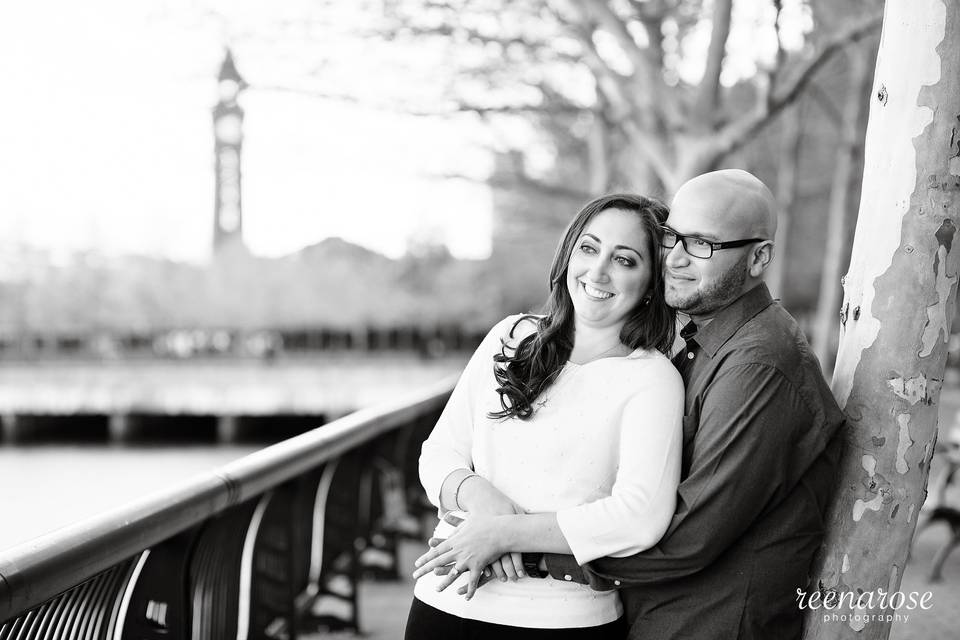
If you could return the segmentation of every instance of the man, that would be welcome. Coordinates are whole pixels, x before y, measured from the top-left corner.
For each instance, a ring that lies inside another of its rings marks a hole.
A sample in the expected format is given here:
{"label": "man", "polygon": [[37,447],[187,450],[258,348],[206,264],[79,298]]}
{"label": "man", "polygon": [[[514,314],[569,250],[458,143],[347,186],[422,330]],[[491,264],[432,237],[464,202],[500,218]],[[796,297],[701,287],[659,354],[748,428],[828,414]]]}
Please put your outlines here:
{"label": "man", "polygon": [[546,566],[552,578],[587,582],[596,589],[620,588],[631,627],[630,638],[673,639],[799,639],[803,612],[796,606],[796,589],[807,587],[810,563],[823,538],[825,512],[836,477],[843,417],[796,322],[770,295],[761,277],[772,259],[777,207],[768,188],[746,171],[722,170],[702,175],[684,184],[674,197],[663,240],[667,303],[691,318],[681,333],[687,346],[673,359],[686,384],[683,461],[677,509],[665,536],[655,547],[630,557],[601,559],[579,568],[571,556],[547,555]]}

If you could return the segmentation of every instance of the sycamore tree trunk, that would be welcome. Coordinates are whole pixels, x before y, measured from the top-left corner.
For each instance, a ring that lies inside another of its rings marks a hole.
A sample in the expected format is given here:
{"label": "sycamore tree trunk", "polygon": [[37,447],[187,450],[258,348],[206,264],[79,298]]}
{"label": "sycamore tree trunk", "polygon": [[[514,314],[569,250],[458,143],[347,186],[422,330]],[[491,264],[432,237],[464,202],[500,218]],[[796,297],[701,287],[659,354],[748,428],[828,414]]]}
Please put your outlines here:
{"label": "sycamore tree trunk", "polygon": [[[811,588],[816,596],[840,605],[831,612],[806,600],[805,639],[887,639],[894,614],[925,614],[889,594],[898,591],[918,513],[925,499],[929,465],[934,449],[939,398],[947,351],[946,344],[954,314],[959,252],[954,250],[960,202],[960,6],[954,0],[887,0],[866,140],[863,188],[850,269],[845,279],[840,343],[832,388],[849,421],[838,491],[829,515],[827,537],[815,566]],[[844,594],[852,592],[856,607],[851,609]],[[956,603],[934,602],[929,606],[950,607]]]}
{"label": "sycamore tree trunk", "polygon": [[851,185],[857,165],[857,157],[862,152],[863,140],[863,115],[871,87],[871,70],[867,47],[863,45],[847,48],[850,86],[840,124],[840,137],[830,192],[825,250],[813,335],[816,355],[826,370],[832,369],[838,326],[841,272],[843,260],[848,248],[848,221],[851,207],[850,198]]}

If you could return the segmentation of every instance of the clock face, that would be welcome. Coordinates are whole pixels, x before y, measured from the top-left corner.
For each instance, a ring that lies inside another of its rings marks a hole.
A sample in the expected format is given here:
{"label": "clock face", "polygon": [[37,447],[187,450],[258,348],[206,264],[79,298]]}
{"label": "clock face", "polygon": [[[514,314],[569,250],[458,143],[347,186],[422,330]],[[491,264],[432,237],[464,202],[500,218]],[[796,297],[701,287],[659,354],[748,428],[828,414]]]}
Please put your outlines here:
{"label": "clock face", "polygon": [[218,140],[228,144],[237,144],[241,141],[242,135],[242,123],[240,117],[235,114],[225,114],[217,119],[215,123],[215,134]]}

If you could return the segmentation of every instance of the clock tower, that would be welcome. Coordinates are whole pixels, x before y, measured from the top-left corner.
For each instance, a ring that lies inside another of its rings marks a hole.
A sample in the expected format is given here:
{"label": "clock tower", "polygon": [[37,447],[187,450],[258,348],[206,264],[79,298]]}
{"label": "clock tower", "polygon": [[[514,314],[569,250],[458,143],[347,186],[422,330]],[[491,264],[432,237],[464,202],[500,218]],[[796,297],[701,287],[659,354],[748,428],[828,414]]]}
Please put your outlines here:
{"label": "clock tower", "polygon": [[229,246],[243,247],[241,196],[241,162],[243,109],[238,104],[239,93],[248,86],[237,71],[231,51],[227,49],[218,77],[218,101],[213,110],[213,118],[215,142],[215,173],[216,179],[213,247],[215,256]]}

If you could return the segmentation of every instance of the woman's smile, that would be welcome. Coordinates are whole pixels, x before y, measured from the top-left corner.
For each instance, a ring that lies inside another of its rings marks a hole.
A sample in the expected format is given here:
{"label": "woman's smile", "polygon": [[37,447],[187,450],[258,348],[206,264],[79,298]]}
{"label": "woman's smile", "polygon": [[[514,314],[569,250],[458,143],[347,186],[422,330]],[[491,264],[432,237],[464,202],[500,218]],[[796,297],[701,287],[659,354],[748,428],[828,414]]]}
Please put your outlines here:
{"label": "woman's smile", "polygon": [[590,299],[601,301],[612,298],[615,294],[595,287],[581,280],[581,284],[586,295]]}

